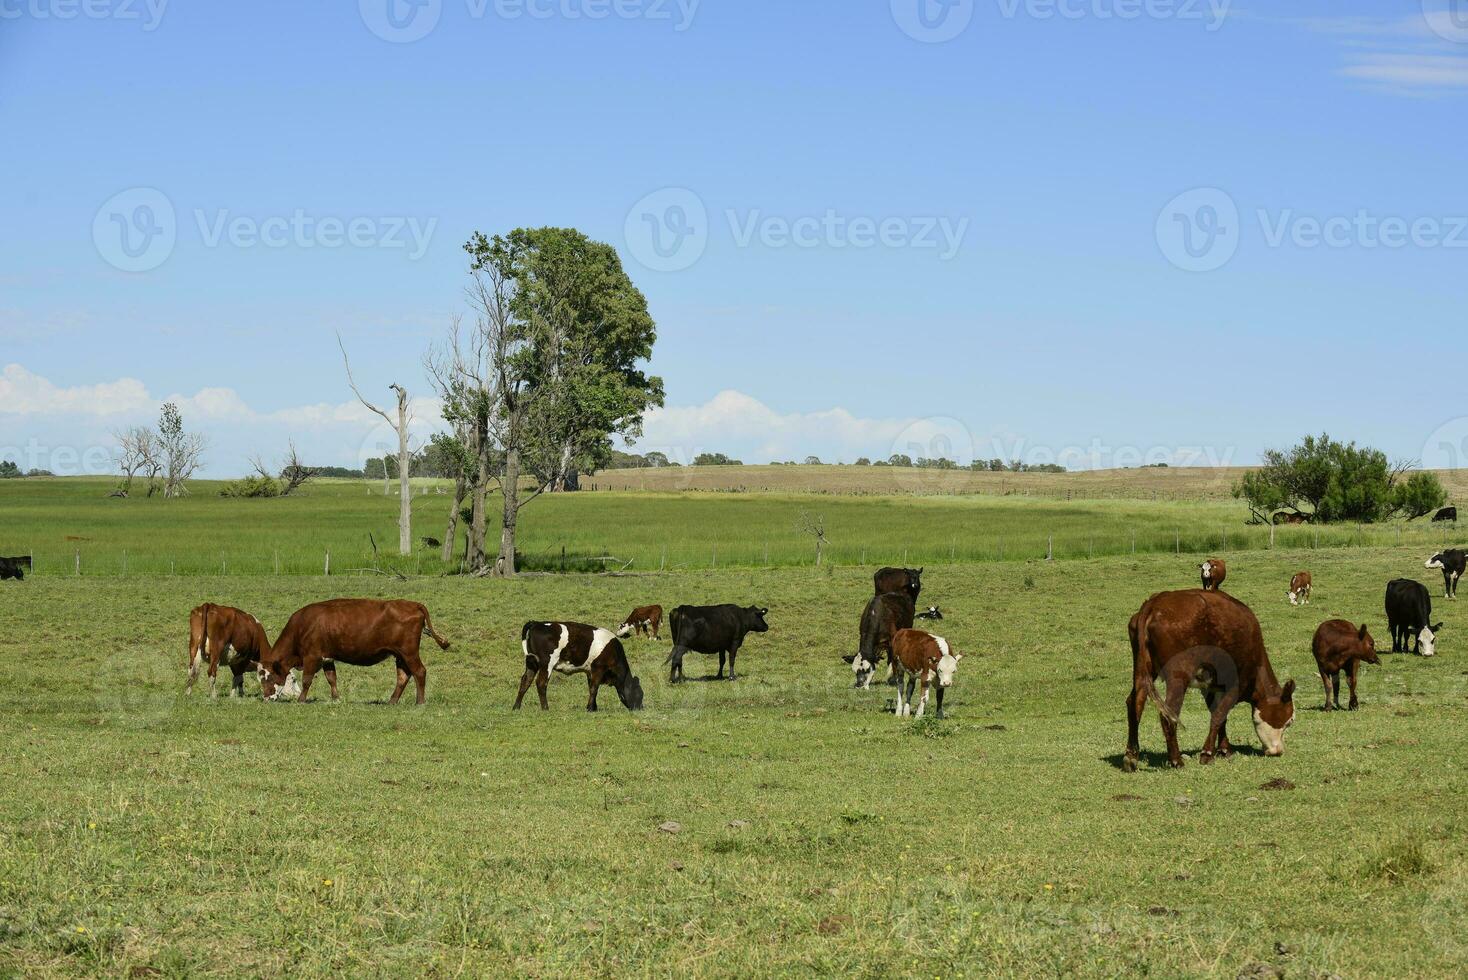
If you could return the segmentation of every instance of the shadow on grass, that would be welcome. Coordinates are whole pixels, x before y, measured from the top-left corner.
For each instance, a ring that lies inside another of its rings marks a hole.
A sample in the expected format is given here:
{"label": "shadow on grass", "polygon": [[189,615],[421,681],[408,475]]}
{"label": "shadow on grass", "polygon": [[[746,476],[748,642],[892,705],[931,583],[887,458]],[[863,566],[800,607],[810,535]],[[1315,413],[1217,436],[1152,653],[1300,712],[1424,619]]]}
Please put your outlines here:
{"label": "shadow on grass", "polygon": [[[1155,768],[1164,770],[1168,769],[1168,758],[1165,751],[1152,751],[1144,750],[1139,754],[1138,771]],[[1256,746],[1234,744],[1230,756],[1216,756],[1213,764],[1226,763],[1235,757],[1260,758],[1267,758],[1262,749]],[[1125,752],[1118,752],[1101,757],[1100,761],[1105,762],[1118,769],[1124,769]],[[1201,764],[1199,760],[1200,750],[1182,752],[1183,758],[1186,764]]]}

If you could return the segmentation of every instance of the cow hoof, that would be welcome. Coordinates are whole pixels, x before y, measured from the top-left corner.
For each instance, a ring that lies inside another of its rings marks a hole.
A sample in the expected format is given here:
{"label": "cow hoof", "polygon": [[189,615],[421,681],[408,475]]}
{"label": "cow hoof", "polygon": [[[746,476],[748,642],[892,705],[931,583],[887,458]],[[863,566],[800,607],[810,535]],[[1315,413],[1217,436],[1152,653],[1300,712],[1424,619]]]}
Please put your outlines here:
{"label": "cow hoof", "polygon": [[1169,768],[1180,769],[1184,767],[1184,761],[1180,758],[1176,759],[1169,759],[1168,764]]}
{"label": "cow hoof", "polygon": [[1200,753],[1199,760],[1200,764],[1204,765],[1208,765],[1212,763],[1214,759],[1214,755],[1208,752]]}
{"label": "cow hoof", "polygon": [[1137,756],[1130,754],[1126,754],[1122,761],[1122,768],[1124,772],[1133,772],[1137,771],[1138,765],[1138,760]]}
{"label": "cow hoof", "polygon": [[1349,710],[1354,711],[1358,710],[1358,703],[1353,701],[1349,705]]}
{"label": "cow hoof", "polygon": [[935,717],[940,720],[944,719],[945,715],[943,709],[940,708],[935,711]]}

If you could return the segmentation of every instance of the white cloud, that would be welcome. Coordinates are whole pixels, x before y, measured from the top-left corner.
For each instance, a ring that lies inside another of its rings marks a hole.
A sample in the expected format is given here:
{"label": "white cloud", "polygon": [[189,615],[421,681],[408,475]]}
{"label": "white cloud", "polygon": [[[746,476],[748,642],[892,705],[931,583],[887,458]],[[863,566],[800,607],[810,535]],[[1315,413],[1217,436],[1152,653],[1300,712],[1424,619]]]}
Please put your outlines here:
{"label": "white cloud", "polygon": [[16,364],[8,364],[0,373],[0,414],[37,415],[86,415],[107,417],[130,414],[156,407],[142,382],[129,378],[103,384],[62,388]]}
{"label": "white cloud", "polygon": [[1416,89],[1468,88],[1468,58],[1447,56],[1372,54],[1353,59],[1355,63],[1340,70],[1345,76],[1388,85],[1393,85]]}
{"label": "white cloud", "polygon": [[1468,15],[1442,7],[1425,6],[1421,13],[1406,17],[1345,16],[1306,18],[1278,18],[1283,22],[1296,24],[1316,33],[1333,37],[1343,50],[1345,64],[1337,70],[1340,75],[1370,83],[1386,91],[1410,96],[1468,87],[1468,59],[1463,46],[1468,40]]}

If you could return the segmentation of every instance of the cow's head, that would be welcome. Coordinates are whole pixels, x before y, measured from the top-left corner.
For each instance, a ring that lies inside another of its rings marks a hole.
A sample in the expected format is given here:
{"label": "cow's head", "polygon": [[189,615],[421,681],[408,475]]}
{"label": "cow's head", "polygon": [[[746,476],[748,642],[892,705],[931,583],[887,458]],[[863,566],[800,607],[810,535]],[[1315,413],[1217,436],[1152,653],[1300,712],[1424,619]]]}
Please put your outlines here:
{"label": "cow's head", "polygon": [[951,686],[954,680],[958,663],[964,656],[950,647],[945,647],[945,651],[936,664],[936,674],[938,686],[943,689]]}
{"label": "cow's head", "polygon": [[616,630],[615,636],[619,638],[627,638],[631,636],[635,630],[635,624],[629,620]]}
{"label": "cow's head", "polygon": [[1419,652],[1424,656],[1435,656],[1435,636],[1442,628],[1444,624],[1440,622],[1437,624],[1423,627],[1419,633],[1418,639],[1419,645]]}
{"label": "cow's head", "polygon": [[843,657],[844,661],[852,666],[854,677],[853,687],[860,689],[868,688],[877,666],[875,662],[867,660],[859,653]]}
{"label": "cow's head", "polygon": [[257,675],[261,687],[262,697],[266,700],[285,700],[298,697],[300,693],[300,683],[294,670],[283,673],[276,673],[281,669],[277,666],[273,669],[260,663],[257,667]]}
{"label": "cow's head", "polygon": [[639,679],[629,673],[617,688],[619,698],[624,706],[631,711],[642,711],[644,699],[643,690]]}
{"label": "cow's head", "polygon": [[1380,661],[1376,651],[1374,640],[1369,633],[1367,625],[1363,623],[1360,627],[1358,633],[1358,641],[1361,645],[1360,659],[1370,664],[1379,665]]}
{"label": "cow's head", "polygon": [[1210,579],[1212,576],[1212,572],[1213,568],[1211,560],[1202,563],[1200,567],[1201,574],[1204,579]]}
{"label": "cow's head", "polygon": [[1426,560],[1424,567],[1431,569],[1441,569],[1443,566],[1443,552],[1439,552],[1434,554]]}
{"label": "cow's head", "polygon": [[1254,704],[1253,718],[1257,734],[1267,756],[1279,756],[1283,754],[1283,733],[1293,723],[1295,715],[1293,701],[1295,682],[1290,679],[1285,685],[1278,699],[1270,699]]}
{"label": "cow's head", "polygon": [[754,607],[745,607],[744,624],[747,630],[753,632],[767,632],[769,628],[765,618],[769,608]]}

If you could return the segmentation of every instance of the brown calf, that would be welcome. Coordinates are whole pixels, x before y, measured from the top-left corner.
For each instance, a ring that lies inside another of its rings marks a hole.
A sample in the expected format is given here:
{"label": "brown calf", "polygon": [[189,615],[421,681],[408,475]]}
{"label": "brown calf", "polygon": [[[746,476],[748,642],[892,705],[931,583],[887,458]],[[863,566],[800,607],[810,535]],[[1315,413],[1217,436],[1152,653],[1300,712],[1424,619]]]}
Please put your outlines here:
{"label": "brown calf", "polygon": [[597,693],[601,684],[608,682],[614,686],[622,703],[630,710],[640,710],[643,705],[643,694],[639,679],[632,675],[627,657],[620,641],[611,631],[583,624],[566,622],[527,622],[522,629],[522,649],[525,660],[525,669],[514,706],[518,710],[531,683],[536,684],[542,709],[547,709],[547,687],[549,674],[553,671],[565,674],[586,672],[589,686],[587,711],[597,712]]}
{"label": "brown calf", "polygon": [[217,672],[221,660],[225,660],[233,674],[231,696],[237,697],[243,695],[243,680],[245,673],[258,668],[260,659],[271,649],[263,627],[255,617],[237,608],[207,603],[194,607],[190,615],[190,635],[186,657],[188,676],[186,693],[191,694],[201,666],[207,657],[210,698],[217,697]]}
{"label": "brown calf", "polygon": [[[909,716],[921,717],[925,711],[930,683],[937,687],[936,716],[943,719],[943,693],[953,682],[957,666],[963,655],[953,650],[946,639],[924,631],[915,629],[901,629],[892,637],[891,652],[897,684],[897,705],[895,714],[899,717]],[[914,714],[911,703],[915,683],[920,685],[918,706]]]}
{"label": "brown calf", "polygon": [[266,698],[274,696],[276,686],[284,684],[291,669],[302,669],[300,701],[305,702],[316,671],[327,666],[333,701],[338,697],[334,670],[329,669],[329,660],[368,667],[392,657],[397,667],[397,683],[388,702],[396,705],[411,675],[417,686],[417,704],[425,701],[426,670],[418,653],[422,636],[426,633],[445,651],[451,644],[434,631],[428,611],[419,603],[402,600],[336,599],[305,606],[292,615],[273,647],[260,662],[268,671],[261,684]]}
{"label": "brown calf", "polygon": [[1361,662],[1379,665],[1380,661],[1365,623],[1358,627],[1346,620],[1334,619],[1322,623],[1315,632],[1312,642],[1312,649],[1325,692],[1324,710],[1339,710],[1340,672],[1346,670],[1350,686],[1349,710],[1356,710],[1358,706],[1357,691],[1357,674]]}
{"label": "brown calf", "polygon": [[[1268,756],[1283,754],[1283,732],[1294,720],[1294,680],[1280,686],[1270,663],[1257,618],[1245,604],[1223,593],[1188,590],[1158,593],[1146,601],[1128,624],[1134,663],[1133,686],[1127,700],[1128,740],[1122,768],[1135,772],[1139,759],[1139,720],[1149,698],[1159,707],[1170,766],[1180,767],[1183,763],[1177,740],[1177,712],[1170,712],[1157,695],[1154,681],[1168,671],[1172,659],[1187,656],[1180,666],[1186,686],[1201,686],[1211,714],[1210,729],[1199,758],[1204,764],[1211,762],[1216,748],[1225,758],[1233,752],[1226,733],[1227,714],[1238,701],[1251,703],[1256,732]],[[1199,678],[1205,665],[1212,676]]]}
{"label": "brown calf", "polygon": [[616,632],[617,638],[626,638],[632,636],[634,632],[657,639],[659,635],[660,625],[663,618],[663,608],[659,605],[649,605],[636,608],[630,613]]}
{"label": "brown calf", "polygon": [[1202,586],[1205,591],[1217,591],[1223,583],[1226,577],[1226,565],[1223,559],[1211,558],[1200,565]]}
{"label": "brown calf", "polygon": [[1289,600],[1292,605],[1303,605],[1309,603],[1313,585],[1311,573],[1307,571],[1300,571],[1293,575],[1290,584],[1288,595]]}

